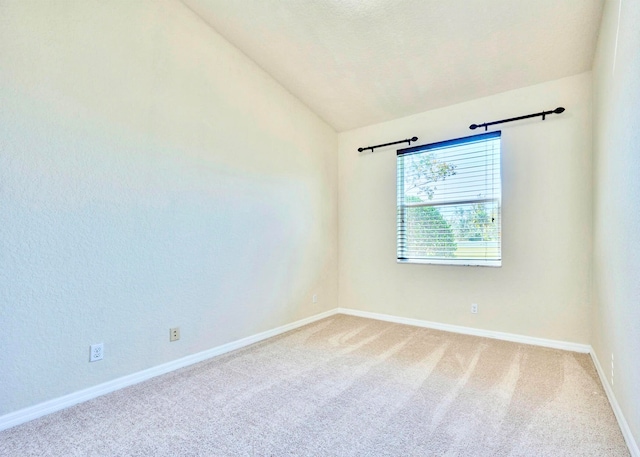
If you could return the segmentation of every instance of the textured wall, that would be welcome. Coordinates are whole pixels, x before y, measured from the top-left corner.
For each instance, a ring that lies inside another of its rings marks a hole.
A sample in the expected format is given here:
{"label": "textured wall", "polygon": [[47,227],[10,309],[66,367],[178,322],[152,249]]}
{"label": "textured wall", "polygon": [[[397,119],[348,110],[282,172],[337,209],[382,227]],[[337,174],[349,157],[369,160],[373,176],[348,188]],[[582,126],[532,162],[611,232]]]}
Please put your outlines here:
{"label": "textured wall", "polygon": [[632,0],[606,2],[594,67],[594,268],[594,311],[592,344],[605,371],[609,373],[612,354],[614,358],[613,390],[638,444],[640,442],[640,245],[639,241],[640,233],[640,113],[640,2]]}
{"label": "textured wall", "polygon": [[[589,343],[591,235],[591,74],[574,76],[339,134],[339,306],[419,319],[580,343]],[[358,154],[357,147],[417,136],[421,144],[470,135],[469,125],[553,108],[563,105],[567,110],[563,115],[550,117],[543,123],[540,118],[502,125],[503,232],[503,263],[502,268],[406,264],[396,264],[396,156],[394,147]],[[481,311],[476,316],[470,313],[470,303],[478,303]]]}
{"label": "textured wall", "polygon": [[[178,1],[0,2],[0,354],[0,415],[336,307],[337,218],[336,162],[337,134]],[[88,364],[89,344],[105,342],[105,360]],[[168,342],[168,328],[180,325],[183,339],[176,343]],[[319,304],[311,305],[311,294],[319,293]]]}

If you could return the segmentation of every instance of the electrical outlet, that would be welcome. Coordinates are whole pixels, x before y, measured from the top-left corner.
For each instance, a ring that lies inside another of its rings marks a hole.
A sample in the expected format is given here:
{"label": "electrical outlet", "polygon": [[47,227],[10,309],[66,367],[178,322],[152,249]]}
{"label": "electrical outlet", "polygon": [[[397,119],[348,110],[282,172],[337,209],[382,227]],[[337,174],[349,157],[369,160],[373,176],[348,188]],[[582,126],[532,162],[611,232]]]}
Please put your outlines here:
{"label": "electrical outlet", "polygon": [[176,328],[170,328],[170,340],[171,342],[176,341],[180,339],[180,331],[179,327],[174,327]]}
{"label": "electrical outlet", "polygon": [[319,303],[318,302],[318,295],[316,294],[314,294],[312,298],[312,302],[315,304]]}
{"label": "electrical outlet", "polygon": [[475,313],[474,314],[478,313],[478,304],[472,304],[471,307],[471,313]]}
{"label": "electrical outlet", "polygon": [[99,343],[97,344],[92,344],[90,347],[90,362],[95,362],[103,359],[104,355],[104,345],[103,343]]}

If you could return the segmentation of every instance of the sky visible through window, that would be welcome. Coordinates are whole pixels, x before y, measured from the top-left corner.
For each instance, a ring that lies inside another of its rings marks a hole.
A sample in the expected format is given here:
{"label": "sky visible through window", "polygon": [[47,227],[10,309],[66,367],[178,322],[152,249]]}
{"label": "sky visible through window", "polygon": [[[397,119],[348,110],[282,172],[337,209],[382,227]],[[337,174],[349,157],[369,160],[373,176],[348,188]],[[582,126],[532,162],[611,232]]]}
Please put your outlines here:
{"label": "sky visible through window", "polygon": [[[427,198],[419,187],[413,185],[411,173],[405,172],[405,195],[414,196],[425,202],[434,204],[443,203],[453,200],[469,200],[486,198],[501,194],[500,163],[500,139],[492,141],[484,141],[482,145],[474,143],[431,151],[434,160],[441,163],[446,163],[454,166],[455,174],[435,183],[431,186],[434,190],[432,198]],[[421,158],[421,154],[412,154],[405,159],[405,170],[412,170]]]}

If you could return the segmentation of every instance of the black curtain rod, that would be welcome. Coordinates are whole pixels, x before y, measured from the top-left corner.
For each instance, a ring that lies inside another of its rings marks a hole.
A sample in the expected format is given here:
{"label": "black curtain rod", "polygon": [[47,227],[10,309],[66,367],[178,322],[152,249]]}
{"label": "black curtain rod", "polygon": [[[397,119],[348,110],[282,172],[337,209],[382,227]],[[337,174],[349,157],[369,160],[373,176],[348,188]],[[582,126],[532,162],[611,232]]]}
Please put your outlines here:
{"label": "black curtain rod", "polygon": [[487,123],[479,124],[471,124],[469,128],[473,130],[480,127],[484,127],[486,132],[488,126],[509,122],[530,118],[542,116],[542,120],[545,120],[546,116],[550,114],[559,114],[565,111],[565,108],[559,107],[554,110],[545,111],[538,113],[532,114],[495,121]]}
{"label": "black curtain rod", "polygon": [[412,138],[383,144],[372,146],[358,148],[358,152],[361,152],[366,150],[369,149],[373,152],[374,149],[377,148],[393,145],[407,142],[410,146],[411,142],[416,142],[419,138],[414,136]]}

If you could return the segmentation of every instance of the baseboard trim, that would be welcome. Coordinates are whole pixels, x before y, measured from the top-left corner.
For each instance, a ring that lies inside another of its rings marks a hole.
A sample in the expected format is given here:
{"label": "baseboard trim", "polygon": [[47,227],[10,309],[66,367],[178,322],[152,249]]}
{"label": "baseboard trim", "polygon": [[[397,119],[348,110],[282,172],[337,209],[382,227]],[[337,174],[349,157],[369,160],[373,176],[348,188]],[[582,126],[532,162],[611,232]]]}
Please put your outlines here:
{"label": "baseboard trim", "polygon": [[640,451],[594,350],[590,345],[547,339],[441,323],[345,308],[336,308],[331,310],[219,346],[126,376],[4,415],[0,417],[0,431],[10,428],[115,391],[153,378],[253,344],[337,314],[342,314],[457,333],[570,351],[590,354],[632,457],[640,457]]}
{"label": "baseboard trim", "polygon": [[590,354],[608,399],[630,452],[631,457],[640,457],[640,450],[621,409],[594,350],[591,345],[532,337],[521,335],[486,330],[401,317],[345,308],[339,308],[338,313],[390,322],[403,324],[457,333],[490,338],[557,349]]}
{"label": "baseboard trim", "polygon": [[337,308],[288,324],[225,344],[129,375],[38,404],[4,415],[0,417],[0,431],[10,428],[78,404],[173,371],[250,345],[298,328],[338,313]]}
{"label": "baseboard trim", "polygon": [[563,341],[540,338],[508,333],[455,325],[434,322],[417,319],[400,317],[346,308],[339,308],[339,313],[355,316],[427,328],[462,334],[489,338],[519,343],[583,353],[590,353],[591,349],[591,345]]}
{"label": "baseboard trim", "polygon": [[590,354],[604,389],[619,425],[632,457],[640,457],[640,449],[633,435],[616,398],[612,388],[595,352],[592,347]]}

